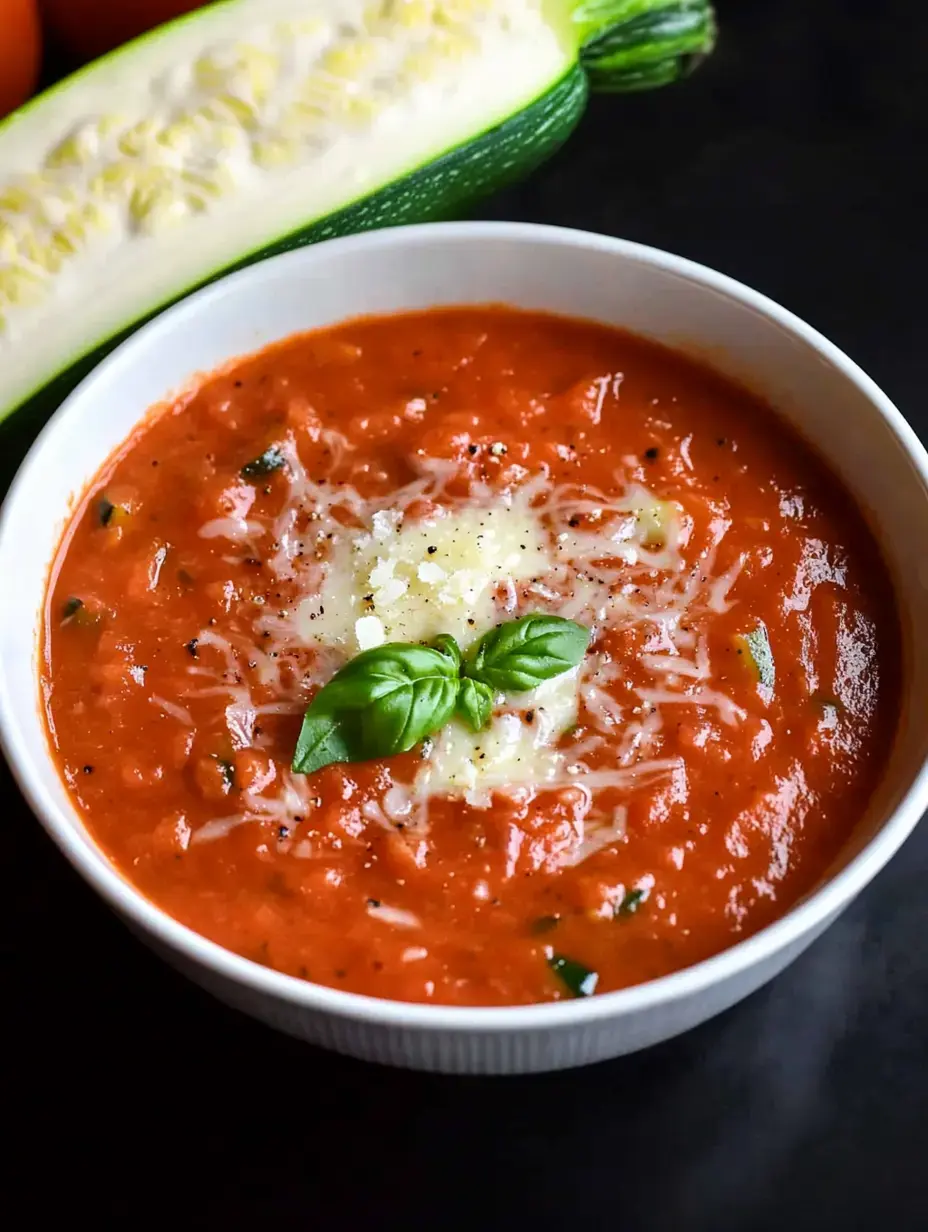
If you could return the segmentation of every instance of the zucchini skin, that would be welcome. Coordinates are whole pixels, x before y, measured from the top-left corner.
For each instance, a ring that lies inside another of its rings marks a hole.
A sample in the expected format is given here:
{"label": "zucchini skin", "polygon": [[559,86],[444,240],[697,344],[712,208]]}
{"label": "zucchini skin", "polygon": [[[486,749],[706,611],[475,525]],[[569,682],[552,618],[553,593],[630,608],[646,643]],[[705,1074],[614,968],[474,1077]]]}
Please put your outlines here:
{"label": "zucchini skin", "polygon": [[714,12],[709,0],[658,0],[633,16],[621,16],[622,0],[588,0],[577,15],[593,19],[593,25],[581,47],[579,59],[587,74],[592,90],[599,93],[629,92],[650,89],[674,82],[688,75],[713,50],[717,32]]}
{"label": "zucchini skin", "polygon": [[493,192],[525,177],[563,145],[582,117],[589,95],[588,77],[576,64],[552,87],[522,111],[374,193],[253,254],[231,268],[236,269],[260,259],[312,243],[385,226],[448,220],[465,214],[472,205]]}
{"label": "zucchini skin", "polygon": [[758,621],[755,628],[745,633],[736,635],[734,642],[739,654],[745,654],[748,667],[759,688],[771,696],[775,686],[776,676],[775,662],[767,628],[763,621]]}
{"label": "zucchini skin", "polygon": [[565,142],[583,115],[589,94],[588,76],[579,65],[572,66],[564,76],[527,107],[498,124],[382,188],[255,251],[178,292],[77,361],[15,407],[0,411],[0,493],[6,488],[27,446],[52,413],[98,362],[148,320],[201,287],[260,260],[324,240],[387,226],[446,220],[463,215],[480,199],[530,173]]}

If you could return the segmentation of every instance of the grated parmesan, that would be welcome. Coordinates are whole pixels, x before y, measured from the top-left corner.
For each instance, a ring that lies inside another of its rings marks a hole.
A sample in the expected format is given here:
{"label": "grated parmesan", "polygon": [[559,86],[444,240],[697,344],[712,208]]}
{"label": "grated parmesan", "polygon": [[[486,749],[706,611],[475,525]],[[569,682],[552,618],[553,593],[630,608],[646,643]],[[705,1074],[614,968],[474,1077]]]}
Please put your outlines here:
{"label": "grated parmesan", "polygon": [[495,594],[552,568],[548,538],[537,514],[522,500],[444,510],[425,520],[406,520],[399,509],[375,511],[363,531],[337,533],[321,593],[304,599],[297,614],[297,628],[303,640],[315,640],[351,655],[372,645],[396,641],[430,641],[441,633],[450,633],[463,648],[506,615]]}
{"label": "grated parmesan", "polygon": [[[589,655],[582,666],[520,697],[498,698],[488,730],[476,734],[454,720],[424,747],[420,767],[410,783],[391,782],[381,799],[364,802],[361,823],[402,831],[416,865],[428,858],[428,802],[435,797],[459,797],[475,808],[490,808],[495,792],[527,801],[540,792],[568,790],[582,803],[557,858],[561,865],[575,864],[624,839],[625,811],[615,800],[603,807],[598,794],[674,783],[683,771],[679,759],[660,756],[665,705],[711,708],[725,724],[739,725],[745,712],[711,685],[711,664],[698,618],[728,609],[743,559],[721,574],[714,569],[717,550],[731,523],[720,514],[711,518],[706,545],[684,558],[693,523],[682,506],[616,474],[618,496],[583,484],[553,485],[545,474],[527,475],[503,493],[475,483],[467,497],[451,497],[445,489],[458,472],[455,463],[420,456],[417,477],[387,498],[365,500],[350,484],[322,485],[307,476],[292,438],[280,444],[291,498],[272,526],[247,526],[248,534],[273,536],[272,574],[297,586],[303,597],[280,611],[255,609],[255,644],[234,646],[207,628],[199,642],[221,652],[223,672],[190,666],[191,675],[215,677],[199,694],[228,693],[227,724],[235,747],[245,746],[259,712],[297,713],[304,707],[307,687],[324,684],[346,659],[389,641],[424,642],[449,632],[464,648],[498,622],[541,610],[592,625],[594,632],[643,626],[651,632],[637,665],[645,675],[630,683],[631,705],[619,700],[612,690],[623,669],[600,652]],[[266,794],[244,793],[244,812],[203,826],[198,841],[217,838],[245,820],[284,822],[295,815],[312,815],[312,782],[286,771]],[[280,675],[280,651],[311,652],[307,676],[288,692]],[[245,656],[276,695],[272,706],[256,707],[240,670]],[[397,927],[415,926],[391,908],[369,911]],[[331,450],[340,463],[349,447],[337,433],[329,433]],[[300,512],[311,512],[311,534],[298,534]],[[428,517],[410,517],[407,510],[426,500]],[[583,737],[565,741],[565,732],[581,723]],[[338,510],[349,510],[351,525],[345,526]],[[304,843],[293,854],[313,858]],[[604,748],[616,752],[604,765]]]}

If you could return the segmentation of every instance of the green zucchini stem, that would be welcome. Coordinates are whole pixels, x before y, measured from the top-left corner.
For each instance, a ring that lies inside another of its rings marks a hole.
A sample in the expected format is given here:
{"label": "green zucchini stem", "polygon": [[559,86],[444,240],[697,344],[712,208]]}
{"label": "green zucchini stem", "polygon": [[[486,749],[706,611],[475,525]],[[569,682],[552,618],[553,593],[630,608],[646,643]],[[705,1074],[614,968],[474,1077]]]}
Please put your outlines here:
{"label": "green zucchini stem", "polygon": [[716,23],[710,0],[581,0],[572,8],[572,20],[580,50],[580,63],[586,71],[591,89],[597,92],[625,92],[649,89],[676,81],[685,76],[712,51],[716,36]]}

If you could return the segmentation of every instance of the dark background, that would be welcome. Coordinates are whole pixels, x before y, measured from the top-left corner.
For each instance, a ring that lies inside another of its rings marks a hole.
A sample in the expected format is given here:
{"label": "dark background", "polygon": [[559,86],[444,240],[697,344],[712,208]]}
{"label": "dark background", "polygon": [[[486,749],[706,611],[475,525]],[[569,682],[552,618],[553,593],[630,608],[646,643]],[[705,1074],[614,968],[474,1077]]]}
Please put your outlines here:
{"label": "dark background", "polygon": [[[128,935],[63,863],[0,770],[5,852],[2,1010],[6,1039],[1,1107],[7,1128],[3,1201],[7,1225],[16,1190],[23,1191],[32,1225],[54,1215],[95,1216],[103,1226],[429,1228],[457,1219],[461,1227],[707,1232],[928,1227],[925,1109],[928,1096],[928,831],[924,827],[841,920],[774,984],[698,1031],[648,1052],[581,1071],[517,1079],[448,1079],[381,1069],[324,1054],[235,1015],[172,973]],[[530,182],[488,204],[484,215],[567,224],[645,241],[707,263],[771,295],[818,327],[860,361],[928,438],[924,386],[927,189],[917,176],[926,154],[928,6],[912,0],[718,0],[722,37],[717,54],[687,85],[649,96],[597,99],[568,147]]]}

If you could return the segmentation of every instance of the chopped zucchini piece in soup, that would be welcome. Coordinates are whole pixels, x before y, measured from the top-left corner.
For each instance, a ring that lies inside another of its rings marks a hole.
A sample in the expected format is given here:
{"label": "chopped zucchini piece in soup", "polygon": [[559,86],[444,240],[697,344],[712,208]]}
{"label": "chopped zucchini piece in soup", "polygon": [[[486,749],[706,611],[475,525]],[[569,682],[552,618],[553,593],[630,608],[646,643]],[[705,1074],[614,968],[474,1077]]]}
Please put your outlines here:
{"label": "chopped zucchini piece in soup", "polygon": [[751,632],[735,635],[734,642],[737,653],[743,657],[756,682],[762,689],[772,691],[775,684],[775,664],[768,633],[764,623],[760,620]]}
{"label": "chopped zucchini piece in soup", "polygon": [[555,953],[549,957],[548,961],[550,968],[574,997],[590,996],[594,993],[599,979],[598,973],[590,969],[580,962],[565,956]]}
{"label": "chopped zucchini piece in soup", "polygon": [[286,461],[279,445],[272,445],[261,454],[243,466],[240,473],[246,479],[266,476],[284,467]]}
{"label": "chopped zucchini piece in soup", "polygon": [[61,619],[61,625],[71,624],[82,627],[91,627],[99,624],[104,613],[98,603],[88,602],[78,596],[70,596],[62,606]]}
{"label": "chopped zucchini piece in soup", "polygon": [[125,504],[112,502],[105,494],[100,500],[97,506],[98,517],[101,527],[114,528],[125,523],[130,516],[130,508]]}
{"label": "chopped zucchini piece in soup", "polygon": [[635,510],[636,520],[641,533],[641,543],[647,547],[659,547],[667,542],[669,530],[674,525],[677,514],[676,508],[672,502],[655,499]]}
{"label": "chopped zucchini piece in soup", "polygon": [[62,622],[67,621],[73,618],[83,608],[83,602],[79,597],[72,596],[64,604],[62,610]]}
{"label": "chopped zucchini piece in soup", "polygon": [[635,914],[641,905],[648,898],[648,892],[647,888],[637,887],[631,889],[626,892],[614,913],[616,917],[623,916],[629,916]]}

